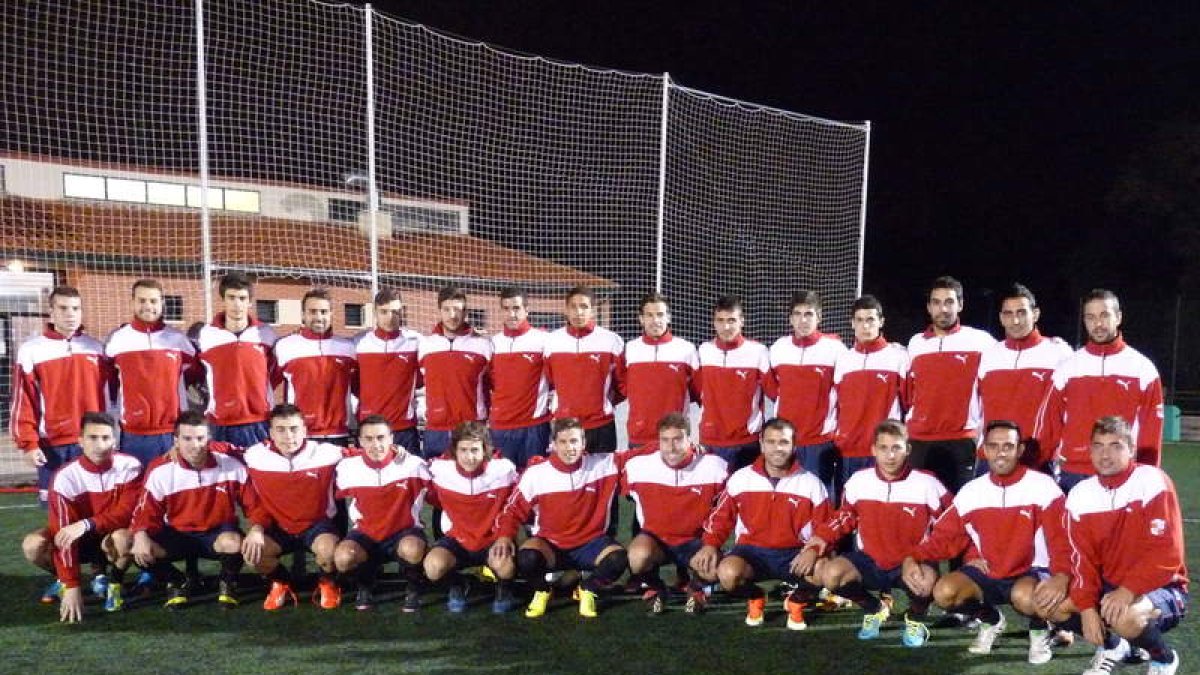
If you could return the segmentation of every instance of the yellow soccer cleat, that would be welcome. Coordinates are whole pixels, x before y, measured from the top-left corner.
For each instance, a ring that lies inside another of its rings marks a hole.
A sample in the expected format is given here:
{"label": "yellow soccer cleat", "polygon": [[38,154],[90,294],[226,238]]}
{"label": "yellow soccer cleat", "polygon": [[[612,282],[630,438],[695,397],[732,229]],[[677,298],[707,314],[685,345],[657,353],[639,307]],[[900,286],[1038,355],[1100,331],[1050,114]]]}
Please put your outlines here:
{"label": "yellow soccer cleat", "polygon": [[536,591],[533,596],[525,612],[526,618],[540,618],[546,613],[549,602],[551,598],[551,591]]}
{"label": "yellow soccer cleat", "polygon": [[594,618],[598,616],[597,609],[597,597],[596,593],[584,588],[579,588],[578,592],[579,608],[579,615],[586,618]]}

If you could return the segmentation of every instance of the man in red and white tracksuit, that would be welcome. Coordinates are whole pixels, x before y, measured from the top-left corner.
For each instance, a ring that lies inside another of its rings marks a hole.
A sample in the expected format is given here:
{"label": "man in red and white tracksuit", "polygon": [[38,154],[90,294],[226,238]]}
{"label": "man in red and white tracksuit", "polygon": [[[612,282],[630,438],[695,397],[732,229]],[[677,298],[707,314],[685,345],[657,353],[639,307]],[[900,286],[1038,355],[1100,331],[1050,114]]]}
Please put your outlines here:
{"label": "man in red and white tracksuit", "polygon": [[372,415],[381,415],[387,419],[393,434],[393,443],[417,455],[422,454],[418,427],[415,392],[420,385],[418,352],[421,334],[402,326],[404,308],[399,292],[393,289],[381,289],[374,299],[375,328],[360,335],[355,340],[355,356],[358,363],[359,397],[357,414],[360,421]]}
{"label": "man in red and white tracksuit", "polygon": [[232,453],[237,450],[225,443],[211,441],[208,421],[200,412],[185,411],[177,418],[173,449],[148,468],[130,528],[133,536],[132,556],[138,565],[155,573],[156,577],[168,582],[168,609],[184,605],[190,600],[190,581],[170,562],[193,557],[216,559],[220,562],[218,603],[227,607],[237,606],[236,582],[243,563],[237,510],[248,479],[247,469]]}
{"label": "man in red and white tracksuit", "polygon": [[[597,594],[601,588],[616,581],[627,569],[626,550],[608,534],[610,506],[614,501],[619,483],[619,470],[614,453],[586,454],[586,437],[581,422],[575,418],[557,419],[552,425],[552,453],[546,460],[528,466],[496,522],[497,539],[488,555],[499,559],[514,558],[518,573],[535,592],[525,614],[529,619],[544,616],[551,597],[551,589],[545,574],[550,571],[572,569],[593,572],[578,590],[580,615],[586,618],[597,617]],[[529,537],[516,549],[514,539],[533,515]]]}
{"label": "man in red and white tracksuit", "polygon": [[570,290],[566,299],[566,325],[552,332],[546,344],[546,374],[555,393],[553,419],[575,418],[580,421],[585,431],[589,453],[615,452],[617,443],[613,409],[614,401],[620,395],[616,383],[616,364],[624,349],[624,342],[617,334],[596,324],[596,301],[594,292],[590,288],[581,286]]}
{"label": "man in red and white tracksuit", "polygon": [[976,446],[982,414],[977,385],[978,369],[982,354],[996,343],[987,332],[961,325],[959,318],[964,298],[962,284],[952,277],[940,277],[934,281],[928,295],[927,310],[932,322],[926,330],[913,336],[908,345],[910,364],[906,384],[909,407],[907,422],[912,447],[911,464],[916,468],[932,471],[953,494],[974,476]]}
{"label": "man in red and white tracksuit", "polygon": [[906,405],[904,386],[909,368],[908,353],[902,345],[888,342],[882,333],[884,318],[882,306],[874,296],[864,295],[853,302],[851,320],[855,336],[854,347],[838,357],[833,380],[837,399],[837,426],[835,441],[840,457],[840,470],[835,501],[840,502],[840,489],[855,473],[874,464],[873,448],[876,425],[887,419],[901,419]]}
{"label": "man in red and white tracksuit", "polygon": [[[672,563],[679,569],[690,569],[692,559],[702,546],[703,526],[728,476],[728,467],[724,460],[714,454],[703,454],[690,440],[690,423],[682,412],[670,412],[658,421],[658,443],[645,446],[624,462],[623,481],[625,492],[632,497],[641,529],[629,544],[629,563],[632,580],[644,583],[649,590],[644,597],[652,614],[662,613],[669,595],[658,571],[661,564]],[[706,602],[698,571],[692,569],[688,589],[687,613],[703,612]]]}
{"label": "man in red and white tracksuit", "polygon": [[549,445],[550,387],[545,370],[545,349],[549,333],[529,324],[524,290],[510,286],[499,293],[503,320],[503,331],[491,337],[493,353],[489,377],[490,391],[489,425],[492,440],[503,456],[509,460],[521,471],[533,457],[545,456]]}
{"label": "man in red and white tracksuit", "polygon": [[121,587],[124,574],[130,562],[130,537],[128,527],[142,485],[142,466],[134,457],[116,452],[116,424],[106,413],[88,412],[82,418],[80,437],[81,455],[64,466],[55,474],[50,490],[48,527],[29,533],[23,541],[23,552],[28,561],[57,575],[56,589],[48,589],[43,602],[52,601],[54,596],[61,592],[60,619],[68,623],[82,620],[83,596],[80,587],[80,567],[84,561],[108,568],[93,580],[93,589],[105,593],[105,610],[118,612],[123,606]]}
{"label": "man in red and white tracksuit", "polygon": [[[815,475],[806,471],[794,454],[794,427],[787,420],[776,418],[764,425],[761,442],[761,455],[754,463],[733,473],[704,526],[703,546],[692,560],[693,567],[705,578],[717,577],[724,589],[734,596],[747,598],[746,624],[753,627],[762,625],[766,594],[757,582],[775,579],[793,582],[797,588],[785,598],[788,629],[801,631],[807,627],[803,611],[806,604],[816,599],[817,590],[810,570],[800,569],[802,546],[806,543],[816,525],[828,520],[832,512],[825,489]],[[718,551],[731,534],[737,534],[733,548],[722,558]]]}
{"label": "man in red and white tracksuit", "polygon": [[133,455],[145,466],[170,449],[174,443],[174,425],[179,413],[187,408],[187,380],[198,378],[195,348],[183,332],[165,325],[162,319],[163,305],[163,288],[156,279],[143,279],[135,282],[132,290],[134,316],[131,321],[109,335],[105,349],[106,355],[112,360],[117,376],[117,400],[122,431],[120,445],[123,452]]}
{"label": "man in red and white tracksuit", "polygon": [[305,424],[310,439],[346,447],[348,443],[350,410],[358,387],[358,366],[352,341],[332,334],[332,302],[329,292],[323,289],[312,289],[302,299],[302,329],[277,341],[274,347],[275,360],[283,380],[285,402],[295,405],[303,412]]}
{"label": "man in red and white tracksuit", "polygon": [[224,311],[216,315],[211,324],[201,329],[198,336],[199,358],[204,367],[209,398],[206,413],[213,426],[213,439],[248,448],[268,437],[266,421],[274,401],[273,385],[278,384],[272,348],[277,338],[273,329],[255,318],[250,312],[253,284],[245,274],[233,272],[222,277],[219,286]]}
{"label": "man in red and white tracksuit", "polygon": [[437,457],[448,449],[451,431],[463,421],[486,420],[488,412],[485,375],[492,357],[492,343],[488,338],[477,334],[466,318],[466,294],[455,286],[442,288],[438,296],[439,322],[428,335],[421,339],[418,356],[425,387],[426,419],[422,453],[425,458]]}
{"label": "man in red and white tracksuit", "polygon": [[332,577],[335,571],[334,552],[340,538],[333,521],[335,509],[333,488],[336,468],[343,456],[343,448],[307,439],[302,411],[290,404],[281,404],[273,408],[269,416],[270,439],[247,449],[243,457],[251,480],[244,494],[245,515],[251,524],[243,540],[242,551],[244,559],[272,582],[264,607],[268,612],[283,608],[289,598],[295,602],[287,569],[280,564],[279,557],[287,553],[311,551],[321,572],[318,584],[319,604],[330,610],[340,605],[340,590]]}
{"label": "man in red and white tracksuit", "polygon": [[625,344],[623,353],[617,364],[618,380],[621,392],[628,402],[627,434],[630,448],[654,443],[657,439],[657,425],[664,415],[671,413],[686,413],[694,393],[694,374],[699,365],[696,348],[691,342],[673,335],[670,330],[670,308],[666,296],[653,292],[642,298],[639,308],[639,317],[643,330],[642,336]]}
{"label": "man in red and white tracksuit", "polygon": [[80,420],[87,411],[103,412],[108,409],[112,370],[101,343],[84,333],[82,325],[82,308],[79,290],[64,286],[53,289],[50,296],[50,321],[42,334],[28,339],[18,349],[13,369],[10,431],[16,445],[37,469],[39,501],[47,505],[47,491],[54,472],[65,463],[79,456]]}
{"label": "man in red and white tracksuit", "polygon": [[[999,317],[1006,338],[983,353],[979,369],[979,391],[982,404],[984,425],[995,420],[1008,420],[1017,424],[1030,438],[1023,439],[1027,445],[1023,460],[1029,467],[1046,471],[1053,457],[1050,451],[1040,447],[1032,437],[1040,405],[1052,385],[1052,374],[1057,367],[1072,355],[1072,349],[1061,339],[1043,336],[1036,326],[1040,314],[1035,297],[1029,289],[1019,284],[1014,284],[1002,299]],[[987,473],[987,463],[981,445],[977,453],[976,475]]]}
{"label": "man in red and white tracksuit", "polygon": [[1046,602],[1048,618],[1082,634],[1098,648],[1087,674],[1108,673],[1131,653],[1131,645],[1149,653],[1151,674],[1172,675],[1179,670],[1180,656],[1166,644],[1163,634],[1176,626],[1186,613],[1188,602],[1188,575],[1179,500],[1172,480],[1160,468],[1137,463],[1132,426],[1119,416],[1108,416],[1094,422],[1090,450],[1095,475],[1078,483],[1066,499],[1067,531],[1072,552],[1069,597],[1056,605]]}
{"label": "man in red and white tracksuit", "polygon": [[1096,472],[1089,458],[1090,431],[1094,422],[1102,417],[1117,415],[1126,420],[1131,426],[1139,463],[1156,466],[1161,464],[1163,413],[1163,395],[1161,379],[1155,366],[1147,357],[1126,344],[1120,330],[1122,317],[1118,298],[1110,291],[1096,288],[1083,298],[1084,323],[1088,333],[1088,342],[1053,373],[1053,384],[1042,403],[1035,435],[1045,452],[1052,453],[1058,463],[1060,484],[1067,492],[1077,483]]}
{"label": "man in red and white tracksuit", "polygon": [[419,610],[422,579],[422,561],[428,545],[420,518],[429,486],[430,476],[427,466],[419,456],[393,444],[389,423],[381,415],[364,419],[359,428],[359,446],[361,450],[343,459],[337,467],[336,487],[338,497],[347,499],[351,528],[336,550],[335,561],[339,574],[356,573],[358,588],[356,608],[367,609],[372,605],[371,592],[377,571],[382,564],[392,561],[400,562],[408,583],[403,611],[412,612]]}
{"label": "man in red and white tracksuit", "polygon": [[716,334],[713,340],[699,346],[698,355],[700,365],[695,377],[702,408],[699,437],[701,444],[727,461],[732,472],[753,462],[758,453],[758,434],[764,422],[764,388],[770,376],[769,351],[766,346],[743,335],[744,317],[741,299],[734,296],[724,296],[715,303],[713,321]]}
{"label": "man in red and white tracksuit", "polygon": [[837,424],[837,406],[834,379],[836,362],[848,350],[837,336],[819,332],[823,302],[815,291],[803,291],[794,295],[790,303],[789,318],[793,334],[782,336],[769,348],[771,375],[765,382],[767,395],[776,401],[775,415],[793,423],[796,428],[797,454],[806,469],[819,477],[829,494],[833,496],[837,462],[834,440]]}
{"label": "man in red and white tracksuit", "polygon": [[[986,655],[1005,628],[1004,616],[999,606],[1008,603],[1019,613],[1030,618],[1030,663],[1043,663],[1052,656],[1045,648],[1047,626],[1036,607],[1035,590],[1040,582],[1052,579],[1055,584],[1065,584],[1070,554],[1063,523],[1064,496],[1050,476],[1028,468],[1019,461],[1025,449],[1020,428],[1010,421],[999,420],[989,423],[983,440],[990,473],[969,481],[956,495],[950,508],[938,518],[929,534],[903,561],[904,582],[918,594],[932,592],[935,603],[948,612],[958,612],[980,620],[981,625],[969,652]],[[938,579],[934,569],[925,563],[951,559],[966,554],[966,564]]]}

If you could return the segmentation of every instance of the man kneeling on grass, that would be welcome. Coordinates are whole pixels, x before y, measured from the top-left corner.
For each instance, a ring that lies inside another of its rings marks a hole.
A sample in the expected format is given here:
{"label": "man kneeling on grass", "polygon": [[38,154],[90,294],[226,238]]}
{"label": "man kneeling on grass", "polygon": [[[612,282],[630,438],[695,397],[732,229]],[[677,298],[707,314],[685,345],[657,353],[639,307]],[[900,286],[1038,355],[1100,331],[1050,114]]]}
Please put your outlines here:
{"label": "man kneeling on grass", "polygon": [[[548,458],[527,468],[497,521],[497,538],[490,556],[501,559],[515,557],[518,572],[535,592],[525,614],[529,618],[543,617],[551,597],[551,589],[545,574],[550,571],[572,569],[593,572],[577,591],[580,615],[589,618],[597,617],[597,595],[600,590],[620,578],[627,569],[627,552],[615,539],[607,535],[610,507],[616,495],[619,471],[612,453],[587,454],[583,427],[577,418],[566,418],[554,421],[551,432],[553,453]],[[529,538],[517,550],[513,539],[531,514],[535,515]]]}

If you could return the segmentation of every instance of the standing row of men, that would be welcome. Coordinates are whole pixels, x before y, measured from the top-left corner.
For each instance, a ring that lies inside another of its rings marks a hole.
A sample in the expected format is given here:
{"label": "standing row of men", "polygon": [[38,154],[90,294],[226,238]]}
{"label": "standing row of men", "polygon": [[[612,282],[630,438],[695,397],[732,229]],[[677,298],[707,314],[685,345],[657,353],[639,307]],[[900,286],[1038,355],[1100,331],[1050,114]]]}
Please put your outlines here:
{"label": "standing row of men", "polygon": [[[1077,352],[1037,331],[1037,301],[1028,289],[1016,284],[1002,297],[1003,342],[962,324],[963,286],[951,277],[937,278],[928,292],[929,327],[902,347],[883,338],[884,308],[870,295],[857,299],[852,307],[853,346],[820,331],[821,298],[811,291],[795,294],[788,309],[793,332],[768,346],[743,336],[744,308],[737,297],[719,298],[713,310],[714,339],[697,346],[671,333],[669,301],[653,292],[638,306],[643,335],[629,343],[596,323],[596,297],[586,287],[572,288],[565,300],[566,326],[550,333],[529,325],[524,291],[502,291],[503,331],[487,337],[467,322],[467,295],[451,286],[438,293],[439,321],[426,336],[403,326],[404,307],[397,291],[383,290],[373,299],[376,328],[351,339],[333,335],[331,295],[317,288],[302,298],[303,328],[282,338],[251,314],[253,286],[248,277],[233,272],[218,285],[224,310],[198,332],[195,343],[162,321],[163,287],[155,280],[139,280],[133,287],[133,318],[102,344],[83,333],[80,294],[69,286],[54,289],[47,331],[21,345],[14,376],[12,434],[36,466],[43,491],[54,468],[78,453],[79,418],[87,411],[105,410],[115,398],[124,449],[146,463],[170,448],[173,421],[186,406],[187,382],[203,381],[209,394],[206,410],[216,438],[246,448],[264,439],[275,387],[282,386],[285,400],[302,409],[311,436],[345,446],[355,422],[377,413],[389,421],[396,443],[432,458],[447,450],[451,430],[464,421],[487,420],[502,453],[520,467],[549,447],[549,420],[572,417],[581,420],[592,452],[616,450],[614,403],[627,398],[629,443],[633,448],[654,441],[656,423],[666,412],[686,412],[693,401],[701,405],[699,442],[737,468],[754,459],[763,422],[773,414],[795,424],[800,457],[834,495],[853,472],[871,463],[871,430],[884,418],[906,419],[913,441],[913,465],[933,471],[953,493],[975,474],[979,431],[989,420],[1009,419],[1026,431],[1032,466],[1056,466],[1065,489],[1093,471],[1086,456],[1091,421],[1117,414],[1132,424],[1141,462],[1159,463],[1163,391],[1154,364],[1123,342],[1119,301],[1110,291],[1093,290],[1083,303],[1089,342]],[[423,387],[426,406],[424,436],[418,435],[417,389]]]}

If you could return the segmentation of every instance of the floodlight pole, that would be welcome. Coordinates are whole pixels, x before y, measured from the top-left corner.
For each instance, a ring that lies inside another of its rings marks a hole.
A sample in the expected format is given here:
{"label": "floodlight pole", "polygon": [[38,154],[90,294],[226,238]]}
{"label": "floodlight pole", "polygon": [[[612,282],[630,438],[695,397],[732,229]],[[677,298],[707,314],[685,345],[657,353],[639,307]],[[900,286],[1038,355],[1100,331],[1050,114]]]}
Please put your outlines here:
{"label": "floodlight pole", "polygon": [[206,98],[206,68],[204,34],[203,0],[195,0],[196,52],[196,79],[200,193],[201,255],[204,295],[204,309],[206,322],[211,322],[213,315],[212,283],[213,279],[211,223],[209,204],[209,167]]}

